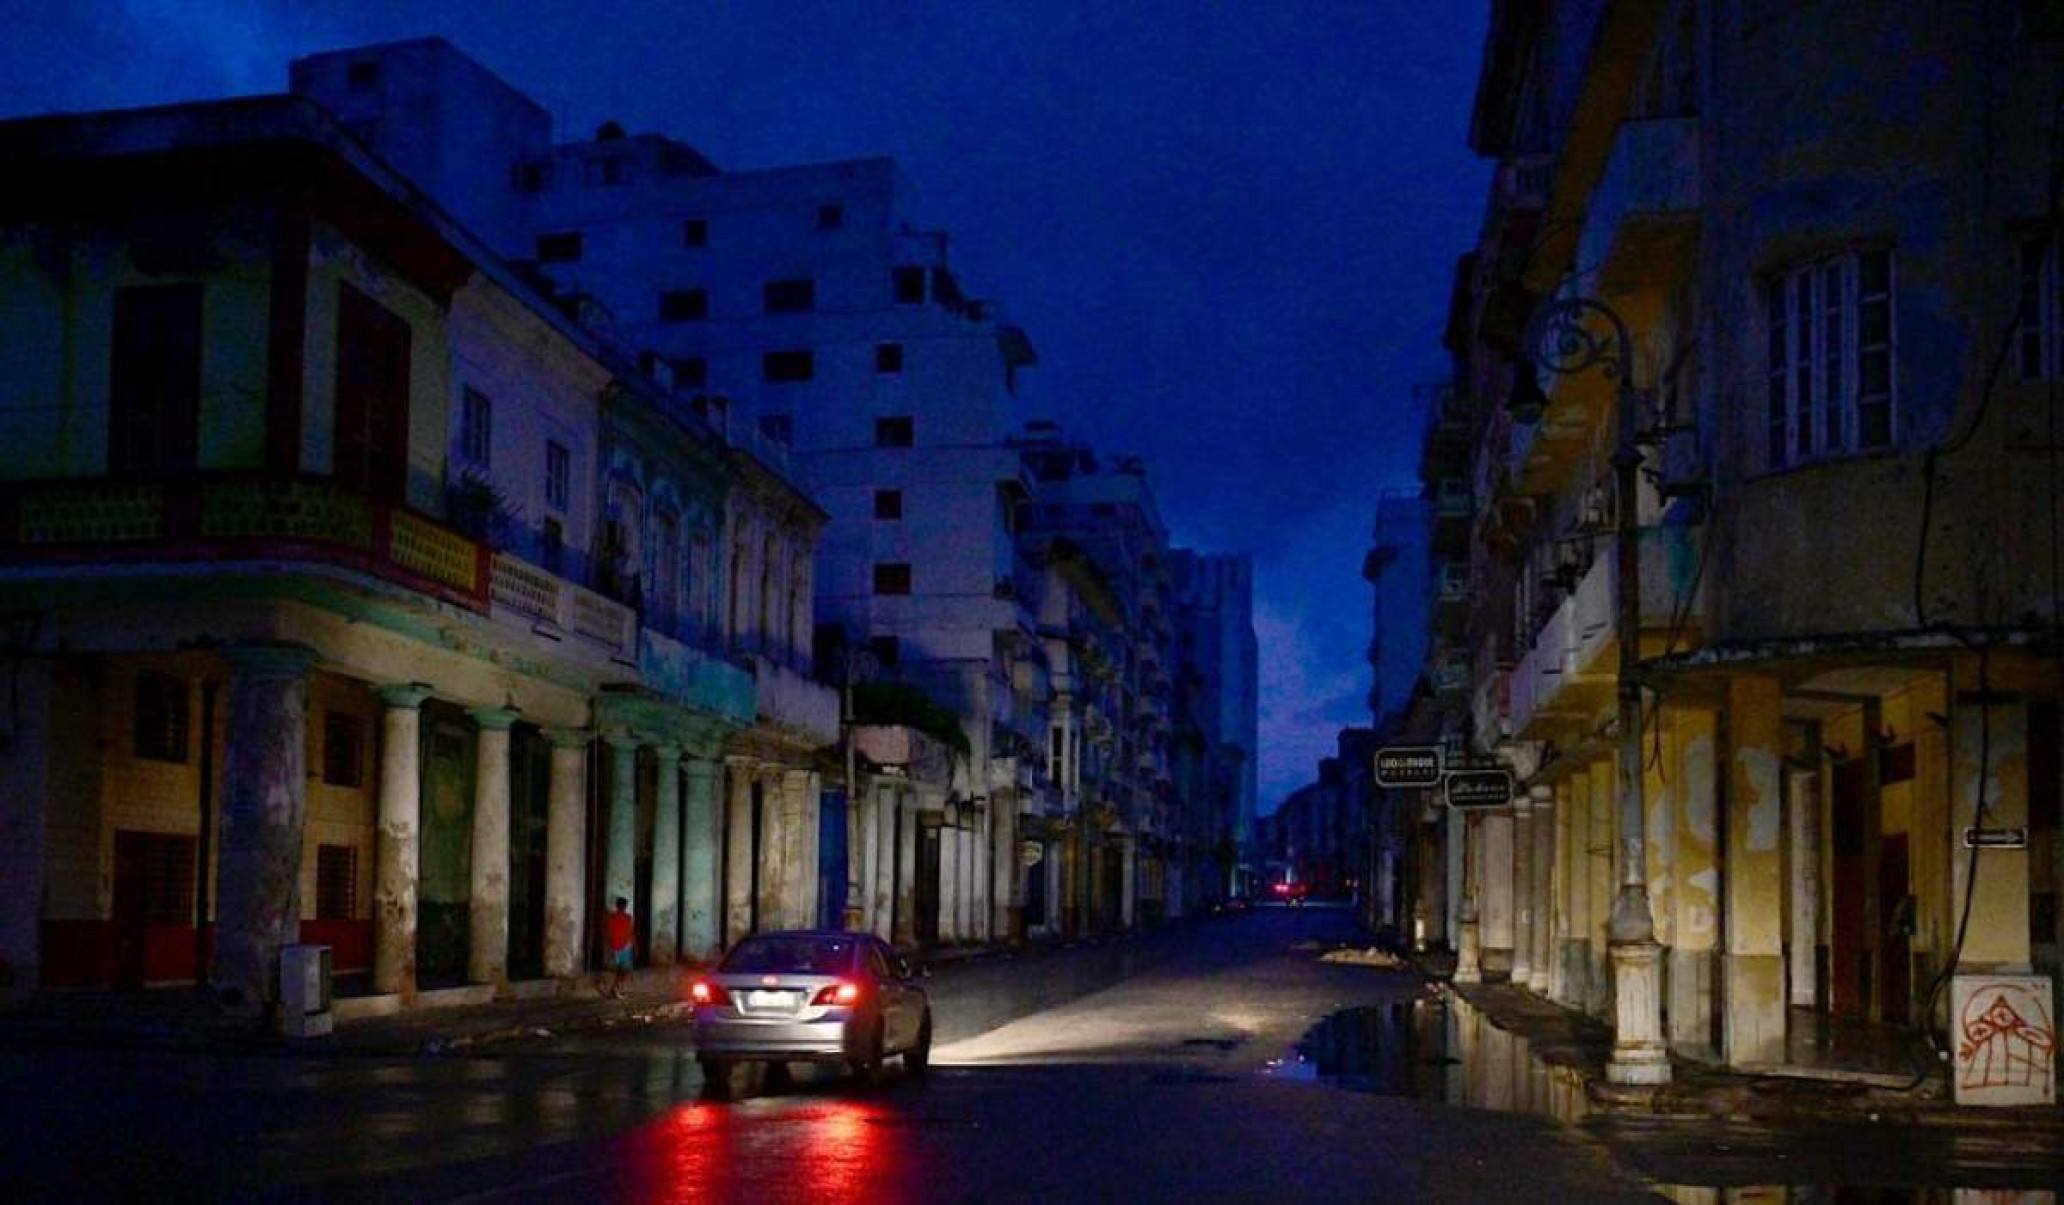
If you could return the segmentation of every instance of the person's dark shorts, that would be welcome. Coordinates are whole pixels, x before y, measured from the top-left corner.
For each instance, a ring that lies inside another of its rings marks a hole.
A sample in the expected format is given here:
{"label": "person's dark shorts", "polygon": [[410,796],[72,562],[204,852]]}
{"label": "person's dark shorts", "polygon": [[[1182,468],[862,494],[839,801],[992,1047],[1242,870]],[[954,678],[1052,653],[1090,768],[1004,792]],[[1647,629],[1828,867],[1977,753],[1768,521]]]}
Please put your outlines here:
{"label": "person's dark shorts", "polygon": [[633,969],[633,947],[628,946],[612,952],[611,963],[614,969],[621,971],[628,972]]}

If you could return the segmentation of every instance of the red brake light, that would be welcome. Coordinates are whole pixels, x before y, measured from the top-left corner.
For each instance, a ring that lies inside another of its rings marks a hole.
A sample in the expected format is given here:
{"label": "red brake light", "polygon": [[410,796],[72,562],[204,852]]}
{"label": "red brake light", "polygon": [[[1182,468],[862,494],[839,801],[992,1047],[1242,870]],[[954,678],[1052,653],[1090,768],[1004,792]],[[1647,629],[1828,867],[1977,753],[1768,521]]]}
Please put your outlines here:
{"label": "red brake light", "polygon": [[696,1004],[729,1004],[728,994],[721,985],[705,980],[698,980],[691,985],[690,992],[692,1001]]}
{"label": "red brake light", "polygon": [[860,997],[860,988],[858,984],[850,982],[842,982],[836,985],[824,987],[811,1002],[816,1006],[847,1005],[855,1003]]}

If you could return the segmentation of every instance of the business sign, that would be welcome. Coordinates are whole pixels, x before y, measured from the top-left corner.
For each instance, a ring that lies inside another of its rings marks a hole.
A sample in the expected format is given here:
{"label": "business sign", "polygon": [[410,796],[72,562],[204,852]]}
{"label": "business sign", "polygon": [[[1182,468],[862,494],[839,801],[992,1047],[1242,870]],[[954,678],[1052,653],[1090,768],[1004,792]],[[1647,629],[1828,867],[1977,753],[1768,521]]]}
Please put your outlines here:
{"label": "business sign", "polygon": [[1398,746],[1382,748],[1375,753],[1374,770],[1377,785],[1387,788],[1428,787],[1440,785],[1443,772],[1442,751],[1437,747]]}
{"label": "business sign", "polygon": [[1500,768],[1450,771],[1446,776],[1446,795],[1448,806],[1456,808],[1494,808],[1510,805],[1514,794],[1514,781],[1510,770]]}
{"label": "business sign", "polygon": [[2026,848],[2028,843],[2026,828],[1975,828],[1967,827],[1964,831],[1964,847],[1969,848],[1987,848],[2020,849]]}

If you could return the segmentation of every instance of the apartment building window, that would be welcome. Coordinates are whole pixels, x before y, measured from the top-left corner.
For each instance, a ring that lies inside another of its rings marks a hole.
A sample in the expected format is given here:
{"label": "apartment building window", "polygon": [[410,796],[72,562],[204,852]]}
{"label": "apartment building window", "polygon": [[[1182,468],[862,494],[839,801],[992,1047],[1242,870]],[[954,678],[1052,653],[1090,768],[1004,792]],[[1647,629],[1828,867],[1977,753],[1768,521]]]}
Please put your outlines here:
{"label": "apartment building window", "polygon": [[2024,381],[2064,379],[2064,263],[2060,263],[2060,240],[2054,237],[2024,239],[2019,246],[2019,293],[2017,347],[2016,358],[2019,378]]}
{"label": "apartment building window", "polygon": [[880,447],[897,447],[906,448],[914,446],[914,420],[907,416],[877,418],[875,425],[875,444]]}
{"label": "apartment building window", "polygon": [[356,847],[348,845],[320,844],[317,849],[316,920],[354,920],[356,899]]}
{"label": "apartment building window", "polygon": [[815,309],[814,280],[805,278],[772,281],[763,285],[763,307],[765,313],[774,314],[808,312]]}
{"label": "apartment building window", "polygon": [[912,573],[909,563],[876,563],[873,568],[873,593],[877,595],[908,595],[911,591]]}
{"label": "apartment building window", "polygon": [[545,492],[547,505],[564,512],[570,504],[570,452],[565,446],[555,441],[547,440],[545,451]]}
{"label": "apartment building window", "polygon": [[462,393],[460,444],[460,455],[466,462],[483,470],[489,469],[491,462],[492,407],[489,397],[468,386]]}
{"label": "apartment building window", "polygon": [[194,921],[195,867],[196,839],[186,834],[118,830],[113,834],[116,880],[135,886],[139,920],[148,925],[191,925]]}
{"label": "apartment building window", "polygon": [[583,182],[588,187],[613,187],[628,183],[631,177],[631,166],[627,156],[611,155],[586,160],[583,165]]}
{"label": "apartment building window", "polygon": [[805,382],[814,378],[814,355],[809,349],[767,352],[763,354],[763,381],[784,383]]}
{"label": "apartment building window", "polygon": [[707,290],[699,288],[662,291],[660,299],[660,320],[670,322],[700,320],[706,319],[709,315]]}
{"label": "apartment building window", "polygon": [[550,181],[550,166],[544,162],[531,161],[514,164],[511,169],[512,185],[518,193],[533,194],[545,191]]}
{"label": "apartment building window", "polygon": [[144,671],[136,676],[133,709],[133,753],[138,758],[179,763],[187,762],[189,738],[188,685],[184,679],[163,673]]}
{"label": "apartment building window", "polygon": [[326,711],[324,721],[322,776],[325,784],[356,789],[364,785],[365,729],[363,720],[356,715],[334,711]]}
{"label": "apartment building window", "polygon": [[793,442],[793,416],[771,414],[761,416],[759,425],[762,437],[777,444],[788,445]]}
{"label": "apartment building window", "polygon": [[927,272],[922,266],[900,266],[893,269],[892,276],[894,300],[899,305],[915,305],[924,303]]}
{"label": "apartment building window", "polygon": [[557,232],[538,235],[536,242],[536,259],[542,263],[558,263],[578,261],[583,257],[583,235],[579,232]]}
{"label": "apartment building window", "polygon": [[821,230],[833,230],[843,227],[843,206],[838,204],[825,204],[818,207],[817,214],[817,228]]}
{"label": "apartment building window", "polygon": [[412,333],[408,323],[350,284],[339,284],[333,473],[338,485],[397,500],[404,494],[407,480],[410,372]]}
{"label": "apartment building window", "polygon": [[707,359],[702,357],[681,357],[671,360],[674,388],[682,390],[707,388],[709,378]]}
{"label": "apartment building window", "polygon": [[903,491],[894,489],[884,489],[873,492],[873,517],[878,520],[900,520],[903,516]]}
{"label": "apartment building window", "polygon": [[375,87],[379,79],[379,63],[369,60],[362,60],[349,63],[346,73],[346,82],[349,89],[355,91],[366,91]]}
{"label": "apartment building window", "polygon": [[682,221],[682,246],[690,248],[702,248],[707,246],[709,228],[707,218],[692,218]]}
{"label": "apartment building window", "polygon": [[562,521],[555,517],[547,517],[541,523],[541,567],[556,575],[562,574],[564,531]]}
{"label": "apartment building window", "polygon": [[1894,435],[1896,414],[1894,268],[1891,250],[1878,249],[1828,257],[1783,273],[1767,283],[1766,459],[1770,468],[1889,446]]}
{"label": "apartment building window", "polygon": [[109,391],[109,470],[113,475],[171,473],[191,470],[195,466],[201,357],[202,290],[199,284],[123,287],[114,294]]}
{"label": "apartment building window", "polygon": [[884,375],[901,374],[904,366],[904,348],[901,343],[893,342],[877,343],[875,350],[875,365],[878,373]]}

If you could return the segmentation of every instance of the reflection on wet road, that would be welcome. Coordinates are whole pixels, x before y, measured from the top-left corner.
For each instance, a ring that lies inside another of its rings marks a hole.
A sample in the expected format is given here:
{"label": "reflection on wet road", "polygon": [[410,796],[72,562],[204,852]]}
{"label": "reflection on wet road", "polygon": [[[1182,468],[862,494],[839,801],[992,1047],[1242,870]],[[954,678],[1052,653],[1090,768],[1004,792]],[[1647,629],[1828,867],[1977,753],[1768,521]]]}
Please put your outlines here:
{"label": "reflection on wet road", "polygon": [[[803,1068],[734,1103],[707,1100],[681,1025],[655,1025],[567,1039],[496,1057],[369,1060],[51,1052],[0,1059],[0,1095],[12,1140],[0,1146],[0,1178],[11,1201],[111,1196],[600,1201],[1209,1200],[1654,1200],[1652,1184],[1752,1184],[1748,1171],[1799,1168],[1789,1183],[1919,1183],[1868,1134],[1824,1138],[1856,1154],[1817,1165],[1780,1134],[1593,1119],[1578,1129],[1556,1124],[1558,1091],[1511,1039],[1471,1024],[1408,974],[1319,963],[1316,951],[1354,936],[1347,913],[1303,908],[1208,921],[1138,941],[942,970],[932,983],[941,1036],[933,1075],[861,1089],[826,1071]],[[1980,1186],[2051,1184],[2054,1172],[1960,1134],[1911,1160],[1947,1159]],[[1679,1201],[1787,1199],[1669,1188]],[[1716,1135],[1748,1155],[1730,1163]],[[1607,1146],[1644,1177],[1615,1169]]]}

